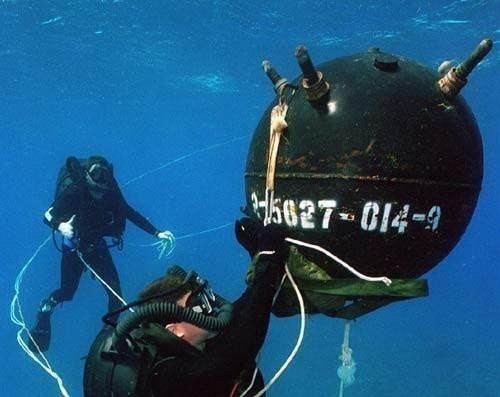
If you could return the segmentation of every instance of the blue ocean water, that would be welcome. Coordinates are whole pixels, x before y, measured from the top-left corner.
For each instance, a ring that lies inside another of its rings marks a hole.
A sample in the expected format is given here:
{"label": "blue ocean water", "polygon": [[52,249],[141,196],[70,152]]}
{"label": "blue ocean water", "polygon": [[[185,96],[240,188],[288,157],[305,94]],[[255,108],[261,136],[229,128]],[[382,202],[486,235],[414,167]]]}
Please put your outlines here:
{"label": "blue ocean water", "polygon": [[[0,279],[3,320],[0,333],[3,362],[0,378],[3,396],[58,396],[57,384],[22,352],[16,342],[17,329],[8,319],[16,274],[49,233],[41,217],[52,199],[57,171],[68,154],[80,157],[102,153],[114,163],[117,178],[121,184],[179,158],[173,163],[122,188],[130,203],[148,216],[158,228],[168,228],[178,237],[229,223],[240,216],[239,208],[244,202],[243,172],[250,139],[260,117],[275,95],[259,64],[269,58],[285,76],[294,77],[300,74],[292,52],[299,43],[306,44],[315,63],[375,47],[412,58],[435,69],[445,59],[463,60],[483,37],[490,37],[497,48],[500,43],[499,0],[397,1],[295,1],[283,2],[102,0],[0,1],[0,167],[3,270]],[[498,119],[500,53],[496,47],[472,74],[462,93],[473,111],[483,136],[485,167],[483,188],[475,214],[461,241],[442,263],[426,275],[430,285],[430,297],[389,306],[359,319],[351,327],[351,344],[358,367],[354,384],[345,390],[344,396],[421,397],[491,397],[500,396],[500,278],[499,209],[500,145]],[[175,253],[167,260],[157,261],[154,249],[134,246],[154,241],[129,224],[124,251],[114,253],[126,299],[132,299],[147,282],[163,273],[167,263],[178,263],[203,273],[222,295],[235,299],[244,287],[247,256],[233,238],[232,227],[178,241]],[[101,287],[86,274],[73,301],[67,303],[53,315],[53,341],[48,357],[72,396],[82,396],[83,357],[100,326],[100,317],[106,309],[106,297]],[[304,343],[293,363],[269,392],[268,396],[338,396],[339,381],[336,374],[343,332],[343,321],[317,316],[308,318]],[[33,322],[39,301],[59,284],[59,254],[50,244],[42,250],[24,276],[20,299],[27,323]],[[259,361],[266,380],[272,376],[293,347],[298,333],[298,318],[274,319]]]}

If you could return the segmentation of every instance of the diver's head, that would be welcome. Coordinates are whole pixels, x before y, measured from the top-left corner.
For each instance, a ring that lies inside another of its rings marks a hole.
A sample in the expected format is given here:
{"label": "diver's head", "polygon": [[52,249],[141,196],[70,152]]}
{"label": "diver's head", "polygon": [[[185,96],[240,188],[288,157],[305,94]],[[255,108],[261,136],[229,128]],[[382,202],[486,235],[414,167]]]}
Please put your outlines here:
{"label": "diver's head", "polygon": [[86,178],[87,184],[91,191],[95,192],[104,193],[111,189],[113,185],[114,178],[113,177],[113,165],[104,158],[100,156],[91,156],[88,160],[86,170]]}
{"label": "diver's head", "polygon": [[143,339],[139,336],[148,330],[147,326],[138,336],[134,331],[149,323],[160,324],[172,333],[199,349],[203,351],[206,341],[217,333],[208,330],[223,330],[231,321],[232,305],[219,296],[213,293],[208,284],[193,272],[187,273],[177,265],[169,269],[165,275],[149,284],[140,294],[141,299],[124,306],[120,310],[108,313],[103,319],[109,325],[109,316],[134,307],[134,311],[127,314],[118,324],[104,328],[93,343],[86,361],[84,377],[84,386],[85,396],[136,396],[144,385],[140,382],[142,374],[153,370],[157,358],[148,347],[161,342],[162,344],[180,342],[166,331],[159,334],[156,326],[154,334],[149,334],[151,338]]}
{"label": "diver's head", "polygon": [[[148,285],[140,294],[140,299],[144,300],[157,296],[162,296],[153,300],[171,302],[200,314],[207,316],[217,316],[222,302],[214,293],[208,282],[200,277],[193,271],[186,273],[180,266],[173,266],[167,272],[165,276],[155,280]],[[169,322],[164,324],[165,328],[180,338],[183,339],[200,350],[204,349],[206,341],[217,335],[217,333],[200,327],[189,322],[184,321],[182,322]]]}

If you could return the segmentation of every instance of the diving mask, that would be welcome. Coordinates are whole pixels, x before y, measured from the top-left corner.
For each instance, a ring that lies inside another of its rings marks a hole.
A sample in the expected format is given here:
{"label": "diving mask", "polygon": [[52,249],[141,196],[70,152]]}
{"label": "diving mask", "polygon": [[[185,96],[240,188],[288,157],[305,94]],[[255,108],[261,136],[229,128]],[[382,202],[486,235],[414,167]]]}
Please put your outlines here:
{"label": "diving mask", "polygon": [[100,189],[105,190],[109,189],[112,179],[112,175],[109,169],[99,163],[94,163],[87,172],[87,180],[91,186]]}
{"label": "diving mask", "polygon": [[212,315],[216,314],[218,308],[217,305],[217,299],[212,289],[207,281],[200,278],[194,271],[191,277],[195,277],[195,281],[198,286],[191,293],[189,297],[186,302],[186,307],[191,308],[194,312],[201,313],[208,315]]}

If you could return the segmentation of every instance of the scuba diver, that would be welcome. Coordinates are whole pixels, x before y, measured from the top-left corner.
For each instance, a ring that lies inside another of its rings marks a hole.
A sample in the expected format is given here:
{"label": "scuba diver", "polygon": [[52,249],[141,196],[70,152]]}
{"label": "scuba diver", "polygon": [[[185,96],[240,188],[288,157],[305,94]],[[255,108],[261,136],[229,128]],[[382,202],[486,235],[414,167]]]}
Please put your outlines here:
{"label": "scuba diver", "polygon": [[[88,263],[101,279],[106,283],[120,296],[121,292],[118,274],[110,253],[109,248],[115,246],[122,248],[122,237],[127,219],[146,232],[160,239],[171,238],[171,232],[158,230],[142,215],[131,207],[125,200],[113,175],[113,165],[101,156],[92,156],[82,161],[74,157],[69,157],[59,173],[54,201],[44,216],[44,222],[62,235],[61,248],[57,247],[62,253],[60,286],[41,302],[37,315],[36,323],[30,332],[40,351],[46,351],[49,347],[51,335],[50,317],[57,305],[62,302],[72,300],[77,288],[83,271],[86,270],[84,261]],[[108,310],[114,310],[122,304],[112,292],[105,288],[108,295]],[[32,351],[37,352],[36,347],[30,339],[29,346]],[[104,237],[111,237],[113,242],[110,246]]]}
{"label": "scuba diver", "polygon": [[232,304],[213,292],[208,283],[193,272],[187,273],[178,266],[171,267],[165,275],[149,284],[140,294],[140,300],[123,307],[118,312],[134,307],[134,312],[125,317],[116,325],[109,320],[116,312],[108,313],[103,319],[107,324],[96,338],[90,349],[85,366],[84,379],[84,397],[113,396],[117,397],[128,396],[144,397],[151,396],[188,397],[192,396],[227,397],[254,395],[263,388],[262,376],[256,366],[255,359],[264,342],[268,327],[273,298],[279,286],[288,252],[283,228],[273,224],[264,227],[247,218],[236,222],[235,229],[237,239],[249,252],[255,265],[253,273],[247,280],[248,285],[241,297]]}

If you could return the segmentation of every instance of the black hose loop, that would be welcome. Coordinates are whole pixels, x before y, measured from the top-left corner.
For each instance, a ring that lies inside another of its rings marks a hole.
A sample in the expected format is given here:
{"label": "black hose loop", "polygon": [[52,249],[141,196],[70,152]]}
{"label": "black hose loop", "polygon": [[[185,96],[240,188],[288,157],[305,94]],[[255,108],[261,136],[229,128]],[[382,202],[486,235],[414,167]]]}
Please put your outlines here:
{"label": "black hose loop", "polygon": [[185,308],[171,302],[151,302],[138,307],[135,312],[122,319],[117,326],[113,338],[113,343],[118,352],[123,348],[128,334],[142,323],[147,322],[155,322],[165,324],[172,322],[188,322],[205,329],[212,331],[220,331],[229,324],[231,317],[232,309],[232,305],[228,303],[222,305],[217,316],[209,316],[202,313],[195,312],[189,308]]}

